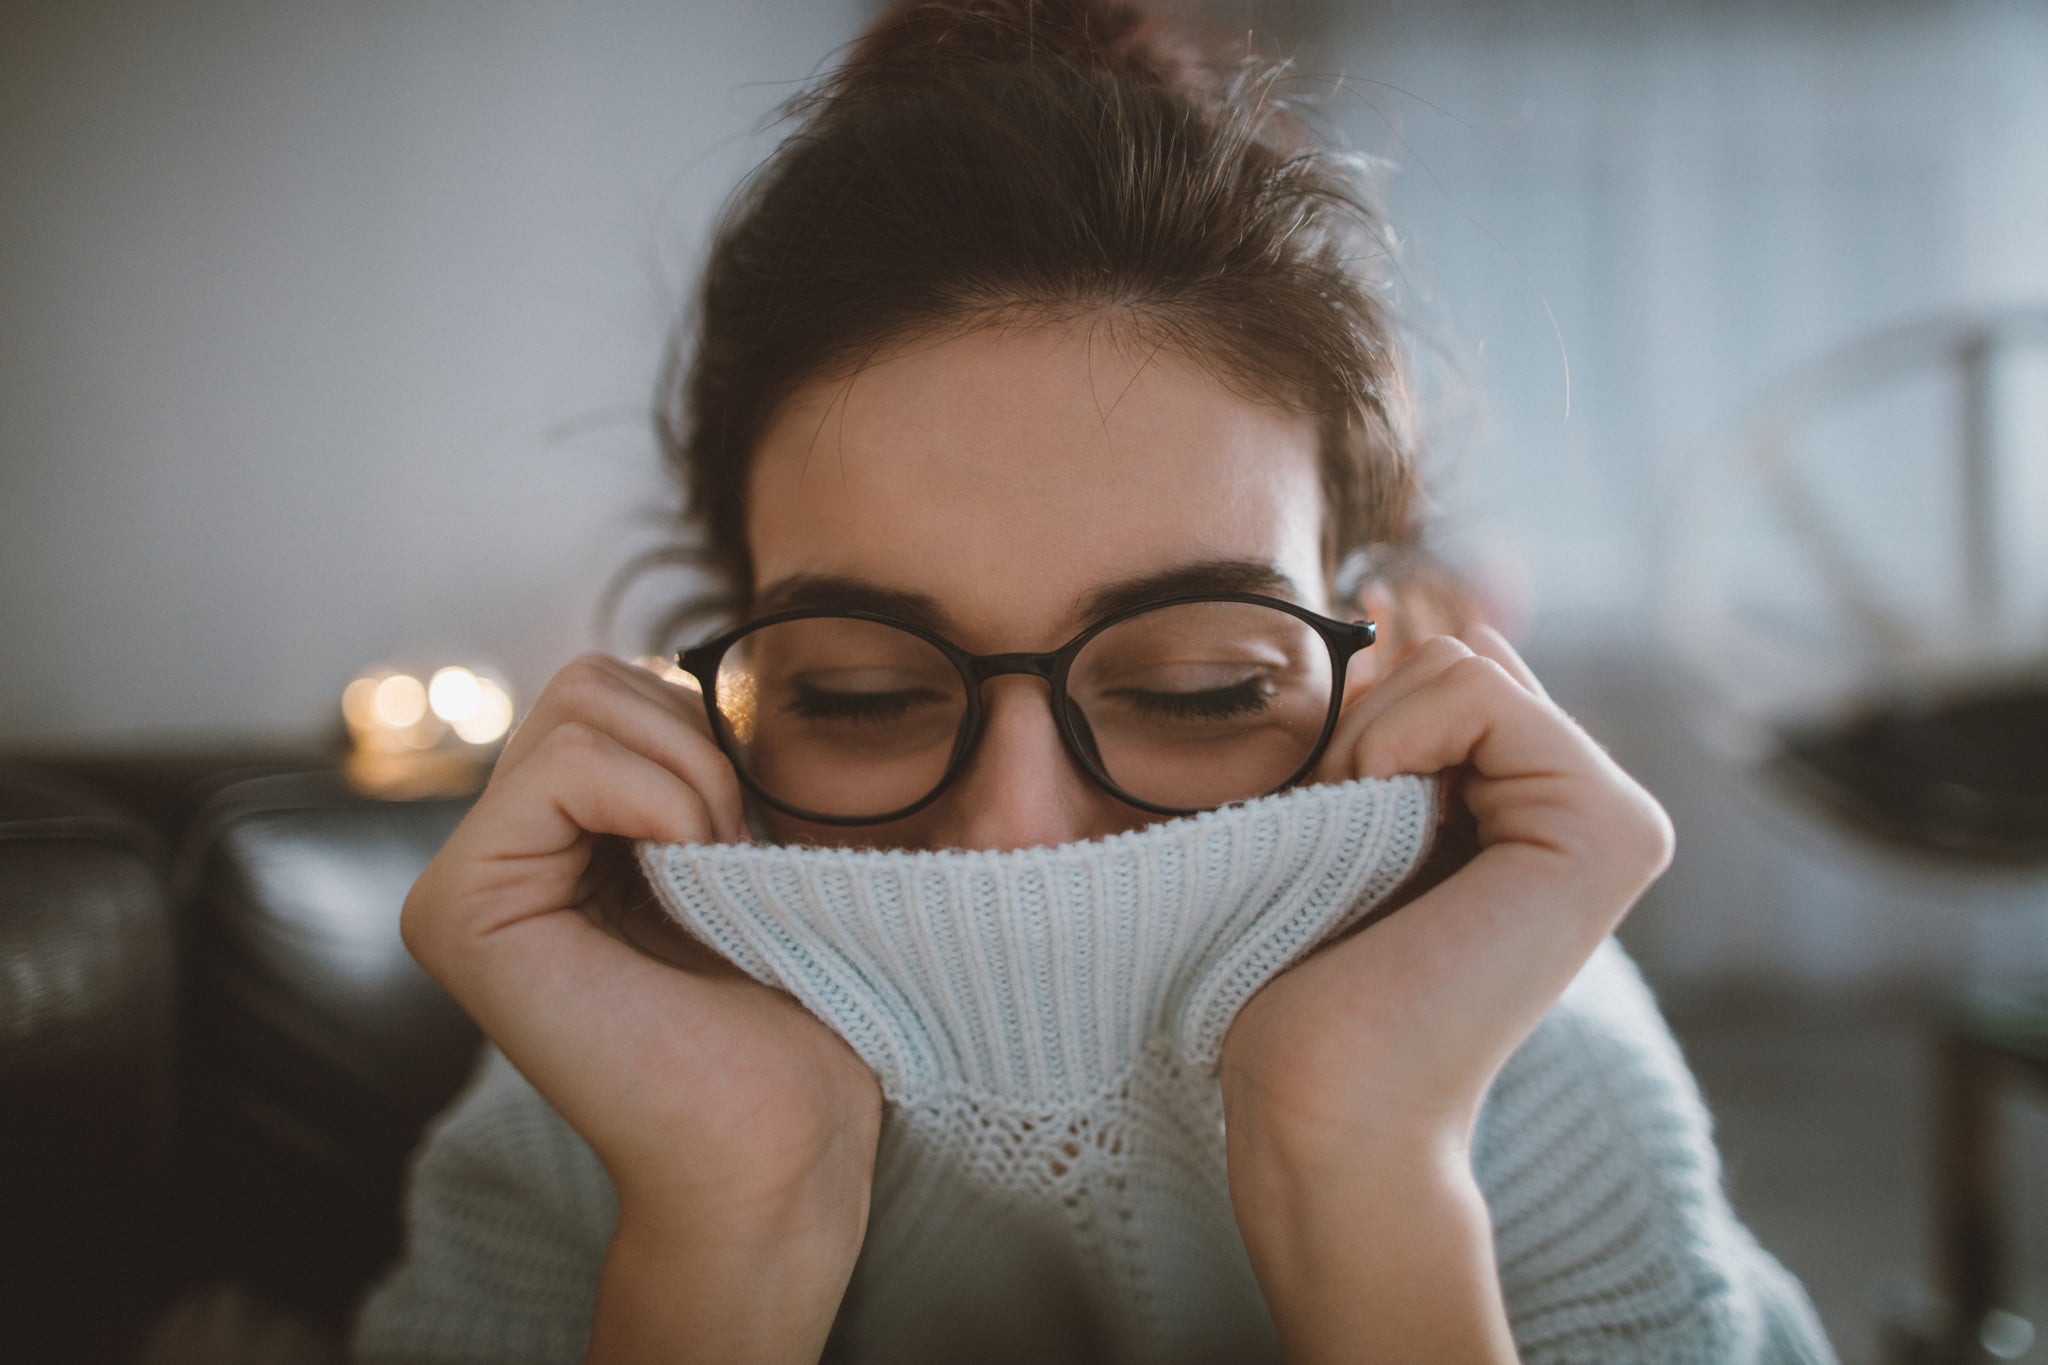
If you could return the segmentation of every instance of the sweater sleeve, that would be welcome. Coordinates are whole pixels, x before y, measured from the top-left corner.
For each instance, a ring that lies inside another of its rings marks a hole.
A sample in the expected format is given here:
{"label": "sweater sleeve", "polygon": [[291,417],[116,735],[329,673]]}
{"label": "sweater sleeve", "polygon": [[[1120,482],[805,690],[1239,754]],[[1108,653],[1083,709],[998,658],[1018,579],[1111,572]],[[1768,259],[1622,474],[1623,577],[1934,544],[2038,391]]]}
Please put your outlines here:
{"label": "sweater sleeve", "polygon": [[585,1357],[603,1259],[616,1221],[615,1197],[607,1173],[591,1148],[502,1055],[488,1045],[467,1089],[431,1125],[414,1158],[406,1200],[406,1247],[399,1261],[367,1295],[352,1326],[349,1359],[357,1365],[453,1365],[457,1362],[578,1365]]}
{"label": "sweater sleeve", "polygon": [[1494,1221],[1497,1260],[1512,1330],[1525,1365],[1825,1365],[1835,1359],[1803,1288],[1740,1224],[1726,1198],[1709,1118],[1700,1093],[1640,975],[1617,943],[1607,942],[1503,1070],[1481,1111],[1474,1164]]}

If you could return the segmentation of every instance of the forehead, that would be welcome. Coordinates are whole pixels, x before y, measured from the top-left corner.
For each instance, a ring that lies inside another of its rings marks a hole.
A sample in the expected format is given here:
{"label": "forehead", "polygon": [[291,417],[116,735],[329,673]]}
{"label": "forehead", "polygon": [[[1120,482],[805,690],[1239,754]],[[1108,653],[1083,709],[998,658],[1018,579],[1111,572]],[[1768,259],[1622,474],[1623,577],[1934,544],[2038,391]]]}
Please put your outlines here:
{"label": "forehead", "polygon": [[1077,625],[1076,609],[1093,588],[1192,562],[1225,560],[1270,562],[1298,586],[1301,601],[1320,606],[1321,511],[1313,420],[1243,396],[1170,347],[1111,341],[1109,331],[1085,320],[1053,326],[980,330],[905,343],[848,378],[820,379],[791,395],[765,430],[748,475],[747,525],[757,592],[793,575],[844,577],[933,598],[968,647],[1023,648],[1056,642]]}

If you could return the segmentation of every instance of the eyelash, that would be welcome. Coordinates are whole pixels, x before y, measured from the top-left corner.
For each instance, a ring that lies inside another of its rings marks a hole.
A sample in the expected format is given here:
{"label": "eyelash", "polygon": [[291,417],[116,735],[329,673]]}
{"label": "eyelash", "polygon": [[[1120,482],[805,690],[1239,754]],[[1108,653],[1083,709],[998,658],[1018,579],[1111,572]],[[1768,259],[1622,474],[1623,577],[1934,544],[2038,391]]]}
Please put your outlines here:
{"label": "eyelash", "polygon": [[784,709],[808,720],[845,720],[860,723],[880,723],[901,718],[917,700],[933,700],[931,693],[911,690],[870,693],[841,693],[801,686]]}
{"label": "eyelash", "polygon": [[[1133,690],[1124,693],[1133,710],[1141,714],[1180,720],[1213,720],[1255,714],[1266,709],[1269,695],[1260,678],[1253,677],[1227,688],[1190,693],[1162,693]],[[836,693],[808,688],[800,690],[785,709],[803,718],[877,724],[901,718],[916,701],[929,695],[911,691],[865,694]]]}
{"label": "eyelash", "polygon": [[1129,699],[1133,709],[1139,713],[1178,719],[1222,719],[1257,713],[1267,709],[1270,691],[1261,677],[1253,676],[1229,687],[1188,693],[1166,693],[1131,690],[1121,694]]}

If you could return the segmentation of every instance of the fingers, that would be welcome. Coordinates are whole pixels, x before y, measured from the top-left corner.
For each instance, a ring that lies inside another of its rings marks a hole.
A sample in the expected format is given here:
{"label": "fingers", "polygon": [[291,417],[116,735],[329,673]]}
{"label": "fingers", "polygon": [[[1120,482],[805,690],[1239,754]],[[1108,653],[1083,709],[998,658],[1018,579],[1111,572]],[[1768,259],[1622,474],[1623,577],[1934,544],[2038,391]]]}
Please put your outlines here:
{"label": "fingers", "polygon": [[1480,625],[1467,631],[1462,638],[1473,651],[1499,665],[1523,688],[1539,698],[1549,700],[1548,693],[1526,663],[1502,634],[1490,626]]}
{"label": "fingers", "polygon": [[583,654],[556,673],[507,743],[498,765],[500,770],[515,766],[530,750],[532,743],[560,722],[572,719],[598,721],[624,700],[637,697],[672,715],[700,733],[710,734],[700,695],[667,683],[645,670],[598,652]]}
{"label": "fingers", "polygon": [[629,663],[601,653],[588,656],[614,669],[622,678],[662,704],[675,707],[700,728],[708,730],[704,715],[704,700],[696,679],[686,674],[687,682],[672,681],[659,669],[644,663]]}
{"label": "fingers", "polygon": [[1392,774],[1369,774],[1359,766],[1357,748],[1360,740],[1389,708],[1406,696],[1431,685],[1451,666],[1474,655],[1471,649],[1452,636],[1438,636],[1417,645],[1389,674],[1346,702],[1336,730],[1314,777],[1319,781],[1342,781],[1369,775],[1384,776]]}
{"label": "fingers", "polygon": [[707,842],[717,836],[717,819],[702,793],[667,766],[590,725],[569,720],[541,739],[529,759],[493,787],[479,803],[492,802],[492,840],[499,848],[477,852],[539,857],[576,846],[586,833],[673,842]]}
{"label": "fingers", "polygon": [[1637,892],[1669,864],[1673,842],[1669,818],[1651,795],[1637,783],[1580,727],[1551,701],[1512,647],[1492,630],[1474,630],[1465,641],[1440,636],[1422,643],[1386,678],[1352,703],[1318,772],[1319,780],[1456,772],[1459,802],[1471,812],[1479,845],[1519,844],[1564,858],[1600,880]]}
{"label": "fingers", "polygon": [[1492,736],[1488,757],[1509,764],[1547,752],[1555,760],[1570,751],[1572,746],[1504,749],[1485,722],[1511,715],[1541,730],[1544,719],[1575,729],[1554,707],[1533,672],[1498,631],[1479,626],[1464,638],[1437,636],[1419,643],[1391,673],[1348,703],[1317,774],[1317,780],[1340,781],[1358,777],[1437,772],[1480,760],[1479,741]]}
{"label": "fingers", "polygon": [[480,798],[416,884],[401,919],[408,945],[469,942],[504,927],[591,902],[594,855],[606,836],[667,842],[707,842],[745,838],[737,774],[711,739],[698,701],[602,655],[586,655],[557,674],[513,738]]}
{"label": "fingers", "polygon": [[702,700],[696,693],[666,683],[651,674],[599,653],[581,657],[556,675],[507,745],[492,779],[494,786],[521,770],[550,736],[569,724],[588,727],[669,770],[690,787],[710,814],[710,838],[735,841],[746,837],[741,792],[731,764],[710,737]]}

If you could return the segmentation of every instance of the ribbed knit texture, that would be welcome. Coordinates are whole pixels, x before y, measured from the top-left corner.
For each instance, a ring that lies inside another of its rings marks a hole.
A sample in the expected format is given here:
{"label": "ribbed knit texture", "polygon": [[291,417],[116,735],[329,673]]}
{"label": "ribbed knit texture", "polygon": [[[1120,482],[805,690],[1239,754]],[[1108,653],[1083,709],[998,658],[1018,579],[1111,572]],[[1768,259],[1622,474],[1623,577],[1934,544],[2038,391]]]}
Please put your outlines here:
{"label": "ribbed knit texture", "polygon": [[[869,1233],[829,1354],[851,1361],[1266,1361],[1280,1358],[1227,1201],[1215,1058],[1232,1016],[1256,988],[1324,939],[1367,916],[1417,865],[1434,819],[1429,782],[1397,779],[1316,786],[1087,843],[1007,852],[910,852],[753,846],[643,846],[642,865],[667,908],[751,975],[788,990],[842,1035],[878,1073],[887,1101]],[[1730,1214],[1697,1091],[1634,968],[1612,943],[1603,948],[1498,1077],[1481,1113],[1474,1163],[1493,1218],[1502,1289],[1525,1362],[1806,1362],[1832,1359],[1803,1293]],[[601,1165],[500,1055],[488,1053],[470,1089],[432,1129],[413,1172],[407,1257],[369,1298],[357,1324],[355,1358],[365,1362],[580,1360],[615,1208]]]}
{"label": "ribbed knit texture", "polygon": [[895,1362],[988,1359],[992,1350],[1029,1360],[1247,1361],[1275,1350],[1225,1190],[1221,1105],[1213,1076],[1225,1031],[1246,999],[1277,972],[1383,901],[1420,863],[1434,826],[1433,783],[1404,778],[1345,787],[1320,785],[1091,842],[1012,851],[891,852],[700,845],[643,848],[642,865],[658,895],[683,923],[756,978],[788,991],[842,1036],[876,1072],[888,1102],[865,1259],[841,1323],[851,1359]]}

